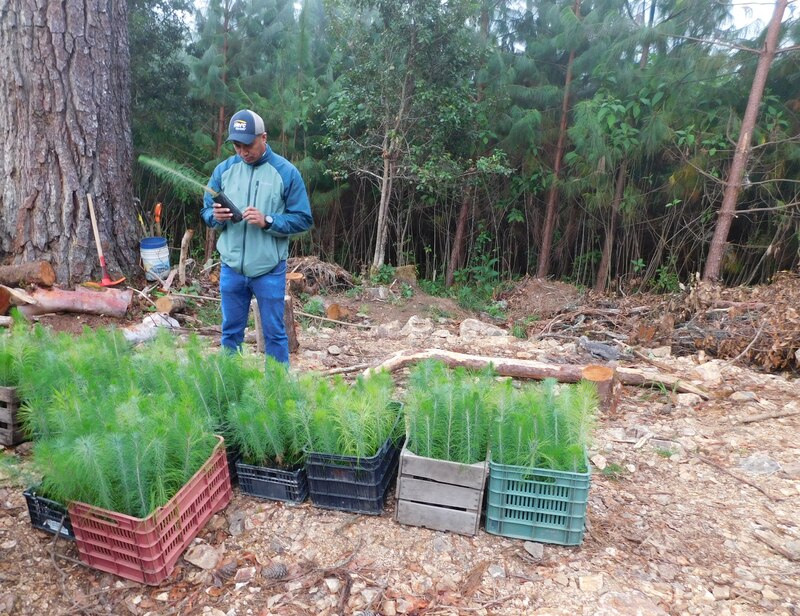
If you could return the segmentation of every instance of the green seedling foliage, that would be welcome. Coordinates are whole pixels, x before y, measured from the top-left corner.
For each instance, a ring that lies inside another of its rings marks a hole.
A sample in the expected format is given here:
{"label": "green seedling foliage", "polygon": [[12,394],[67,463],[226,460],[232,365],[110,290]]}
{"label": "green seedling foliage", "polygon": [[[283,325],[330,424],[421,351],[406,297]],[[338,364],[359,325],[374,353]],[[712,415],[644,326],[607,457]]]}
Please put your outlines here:
{"label": "green seedling foliage", "polygon": [[595,425],[598,400],[596,388],[593,383],[586,381],[570,385],[560,385],[553,379],[546,379],[540,383],[526,385],[516,391],[510,384],[498,385],[494,393],[497,412],[491,439],[492,460],[500,464],[574,472],[587,472],[585,453],[590,444]]}
{"label": "green seedling foliage", "polygon": [[388,373],[381,371],[366,377],[359,377],[352,386],[347,384],[340,375],[330,379],[310,376],[300,377],[301,398],[294,409],[292,421],[296,433],[300,434],[307,450],[320,453],[351,456],[359,458],[374,456],[389,436],[395,436],[393,431],[398,424],[398,407],[390,403],[394,392],[394,382]]}
{"label": "green seedling foliage", "polygon": [[469,464],[485,460],[489,435],[494,411],[490,400],[493,372],[491,367],[478,373],[473,373],[461,368],[450,370],[441,362],[429,360],[418,364],[411,372],[406,399],[406,415],[408,419],[408,449],[421,456]]}
{"label": "green seedling foliage", "polygon": [[227,430],[232,443],[242,454],[245,462],[263,466],[291,467],[303,460],[303,447],[296,448],[297,439],[293,439],[291,417],[296,411],[300,392],[298,381],[283,364],[268,357],[266,361],[265,375],[249,379],[245,385],[241,398],[230,406],[228,411]]}

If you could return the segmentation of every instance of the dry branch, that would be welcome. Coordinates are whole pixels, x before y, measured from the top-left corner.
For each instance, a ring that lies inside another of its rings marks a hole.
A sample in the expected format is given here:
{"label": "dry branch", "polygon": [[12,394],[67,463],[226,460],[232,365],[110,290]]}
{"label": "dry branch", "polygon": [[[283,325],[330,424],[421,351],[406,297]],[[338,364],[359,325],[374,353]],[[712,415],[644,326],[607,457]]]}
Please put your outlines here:
{"label": "dry branch", "polygon": [[179,283],[181,287],[184,287],[186,283],[185,268],[186,270],[186,261],[191,240],[194,234],[194,229],[187,229],[185,232],[181,242],[178,272]]}
{"label": "dry branch", "polygon": [[[391,356],[380,364],[366,370],[365,374],[382,369],[392,372],[408,365],[429,359],[439,360],[450,366],[461,366],[472,369],[481,369],[491,363],[499,375],[512,377],[537,379],[554,378],[560,382],[578,382],[583,378],[587,365],[551,364],[530,360],[512,358],[476,356],[437,349],[427,349],[420,351],[401,351]],[[704,399],[710,399],[710,394],[704,390],[673,375],[632,368],[616,367],[616,376],[622,385],[634,385],[638,386],[661,385],[679,392],[693,393]]]}

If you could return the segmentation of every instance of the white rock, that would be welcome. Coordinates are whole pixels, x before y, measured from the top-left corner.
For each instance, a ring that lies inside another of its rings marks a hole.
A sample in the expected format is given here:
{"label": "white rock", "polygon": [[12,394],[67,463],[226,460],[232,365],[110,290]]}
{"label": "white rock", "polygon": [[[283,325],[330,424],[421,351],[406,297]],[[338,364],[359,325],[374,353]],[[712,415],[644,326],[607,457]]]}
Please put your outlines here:
{"label": "white rock", "polygon": [[509,336],[506,330],[491,324],[485,323],[475,319],[466,319],[460,324],[459,332],[461,337],[470,338],[481,338],[487,336],[495,336],[500,337]]}
{"label": "white rock", "polygon": [[544,545],[540,543],[526,541],[523,545],[524,548],[529,555],[535,559],[538,560],[542,559],[544,555]]}
{"label": "white rock", "polygon": [[603,573],[584,576],[580,576],[578,579],[578,587],[584,592],[599,592],[603,587]]}
{"label": "white rock", "polygon": [[491,577],[496,579],[499,578],[506,578],[505,568],[497,564],[493,564],[488,567],[488,572]]}
{"label": "white rock", "polygon": [[730,587],[722,585],[717,585],[713,588],[712,592],[714,599],[719,601],[724,600],[730,599]]}
{"label": "white rock", "polygon": [[401,336],[418,337],[429,336],[434,330],[434,324],[429,318],[422,318],[415,315],[412,315],[400,332]]}
{"label": "white rock", "polygon": [[722,381],[722,377],[721,370],[725,363],[718,360],[712,360],[695,367],[693,374],[709,385],[719,385]]}
{"label": "white rock", "polygon": [[215,569],[222,557],[220,551],[206,543],[198,543],[190,547],[184,555],[185,560],[205,570]]}
{"label": "white rock", "polygon": [[603,456],[599,454],[596,454],[589,459],[595,466],[597,468],[602,471],[607,467],[607,459]]}
{"label": "white rock", "polygon": [[677,402],[679,406],[688,407],[695,407],[703,401],[699,395],[692,393],[682,393],[677,395]]}
{"label": "white rock", "polygon": [[654,358],[671,358],[671,346],[660,346],[649,350],[649,354]]}
{"label": "white rock", "polygon": [[443,338],[447,338],[451,335],[449,331],[445,329],[438,329],[440,330],[435,330],[431,335],[433,336],[431,337]]}
{"label": "white rock", "polygon": [[332,345],[328,347],[327,351],[329,355],[336,356],[340,355],[342,351],[341,351],[340,347],[339,347],[335,345]]}
{"label": "white rock", "polygon": [[324,580],[326,586],[331,593],[338,593],[342,585],[341,581],[337,578],[333,577],[334,578],[327,578]]}
{"label": "white rock", "polygon": [[729,396],[729,399],[733,401],[745,402],[750,401],[757,401],[758,399],[757,395],[753,392],[747,391],[737,391]]}

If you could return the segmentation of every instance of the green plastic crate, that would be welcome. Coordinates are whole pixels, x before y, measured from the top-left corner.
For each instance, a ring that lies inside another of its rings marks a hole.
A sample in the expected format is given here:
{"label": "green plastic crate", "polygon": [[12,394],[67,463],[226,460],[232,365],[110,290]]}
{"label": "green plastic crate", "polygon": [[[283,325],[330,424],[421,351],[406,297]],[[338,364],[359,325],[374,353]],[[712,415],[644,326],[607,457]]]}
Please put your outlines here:
{"label": "green plastic crate", "polygon": [[590,481],[590,472],[576,473],[498,464],[490,461],[489,468],[485,529],[487,533],[532,541],[564,545],[579,545],[583,539]]}

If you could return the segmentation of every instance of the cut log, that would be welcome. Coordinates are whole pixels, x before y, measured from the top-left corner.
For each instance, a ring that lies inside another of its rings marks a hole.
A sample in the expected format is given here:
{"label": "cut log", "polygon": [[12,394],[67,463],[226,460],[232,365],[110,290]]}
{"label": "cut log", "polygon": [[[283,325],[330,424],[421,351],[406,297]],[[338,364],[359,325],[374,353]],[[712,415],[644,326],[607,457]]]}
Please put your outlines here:
{"label": "cut log", "polygon": [[31,316],[54,312],[71,312],[104,315],[119,318],[125,316],[132,299],[133,291],[129,289],[125,290],[106,288],[96,290],[80,287],[72,291],[55,288],[51,289],[36,289],[29,294],[37,303],[20,306],[19,310],[26,316]]}
{"label": "cut log", "polygon": [[622,386],[617,377],[615,368],[607,366],[597,365],[593,364],[585,367],[582,373],[582,379],[592,382],[596,385],[600,402],[600,409],[605,413],[609,415],[615,415],[618,404]]}
{"label": "cut log", "polygon": [[[535,361],[510,358],[477,356],[436,349],[427,349],[421,351],[405,350],[396,353],[378,365],[366,370],[365,375],[383,369],[391,372],[412,364],[429,359],[439,360],[452,367],[461,366],[471,369],[480,369],[492,364],[496,372],[502,376],[536,379],[554,378],[560,382],[579,382],[583,377],[587,365],[549,364]],[[634,368],[616,367],[616,376],[621,384],[642,386],[663,385],[670,389],[685,393],[694,393],[706,400],[712,398],[709,393],[676,376]]]}
{"label": "cut log", "polygon": [[9,327],[12,325],[13,321],[12,317],[8,316],[0,316],[0,327]]}
{"label": "cut log", "polygon": [[17,289],[5,286],[6,285],[0,285],[0,314],[6,314],[12,306],[18,306],[26,304],[33,304],[35,302],[28,293],[21,289]]}
{"label": "cut log", "polygon": [[37,261],[14,265],[0,266],[0,284],[11,286],[19,286],[29,284],[34,284],[49,287],[55,283],[56,279],[56,274],[49,262],[43,261]]}
{"label": "cut log", "polygon": [[187,300],[185,298],[173,295],[165,295],[156,299],[155,304],[157,313],[171,314],[174,312],[180,311],[186,308],[187,304]]}

